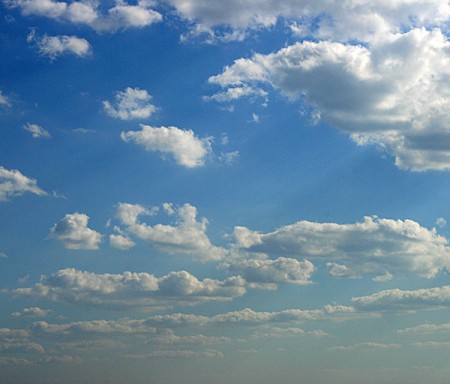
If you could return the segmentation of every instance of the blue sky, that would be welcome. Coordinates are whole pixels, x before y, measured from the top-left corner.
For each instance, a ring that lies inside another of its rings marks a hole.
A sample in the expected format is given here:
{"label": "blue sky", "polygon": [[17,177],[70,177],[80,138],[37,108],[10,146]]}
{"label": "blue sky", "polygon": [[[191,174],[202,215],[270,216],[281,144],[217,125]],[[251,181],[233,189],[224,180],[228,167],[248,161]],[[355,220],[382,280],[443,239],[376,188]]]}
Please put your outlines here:
{"label": "blue sky", "polygon": [[107,1],[4,0],[0,6],[0,303],[0,367],[6,383],[213,383],[447,383],[450,340],[449,230],[450,148],[450,46],[447,29],[450,7],[446,1],[238,1],[162,0],[134,2]]}

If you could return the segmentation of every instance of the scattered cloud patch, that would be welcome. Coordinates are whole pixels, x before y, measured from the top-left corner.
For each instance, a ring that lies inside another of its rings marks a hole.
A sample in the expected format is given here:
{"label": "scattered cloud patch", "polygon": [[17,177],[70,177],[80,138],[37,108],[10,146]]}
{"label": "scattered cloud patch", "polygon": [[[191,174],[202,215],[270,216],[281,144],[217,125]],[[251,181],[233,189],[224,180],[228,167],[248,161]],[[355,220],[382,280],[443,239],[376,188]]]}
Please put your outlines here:
{"label": "scattered cloud patch", "polygon": [[33,138],[39,139],[40,138],[51,138],[51,134],[46,130],[37,124],[27,123],[23,125],[23,129],[31,133]]}
{"label": "scattered cloud patch", "polygon": [[157,108],[151,103],[152,97],[147,91],[136,88],[127,87],[124,91],[118,91],[115,95],[115,103],[113,104],[108,101],[103,101],[103,107],[106,113],[111,117],[123,120],[144,119],[148,118],[156,112]]}
{"label": "scattered cloud patch", "polygon": [[100,233],[87,227],[88,226],[89,216],[81,213],[75,213],[71,214],[66,214],[63,219],[62,219],[51,228],[50,233],[50,237],[54,238],[62,242],[67,249],[78,250],[84,249],[89,250],[94,250],[99,249],[99,245],[102,237]]}
{"label": "scattered cloud patch", "polygon": [[24,175],[18,170],[9,170],[1,166],[0,167],[0,202],[9,200],[10,198],[23,195],[25,193],[32,193],[38,196],[45,196],[49,194],[37,186],[37,182],[35,179],[29,178]]}
{"label": "scattered cloud patch", "polygon": [[170,154],[178,164],[187,168],[196,168],[204,165],[206,156],[211,152],[211,139],[207,138],[201,139],[195,136],[193,130],[183,130],[173,126],[167,127],[157,127],[141,125],[141,131],[130,131],[121,133],[122,140],[126,142],[132,142],[141,146],[148,151],[156,151],[165,154]]}

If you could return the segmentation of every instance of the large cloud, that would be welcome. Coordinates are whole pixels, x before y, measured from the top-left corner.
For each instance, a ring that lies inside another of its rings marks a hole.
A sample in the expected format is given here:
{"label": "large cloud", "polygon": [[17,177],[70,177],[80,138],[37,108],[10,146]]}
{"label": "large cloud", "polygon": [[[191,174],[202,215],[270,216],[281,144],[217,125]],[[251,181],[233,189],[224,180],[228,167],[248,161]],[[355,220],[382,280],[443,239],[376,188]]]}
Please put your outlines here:
{"label": "large cloud", "polygon": [[210,77],[210,83],[223,87],[226,91],[210,97],[218,101],[228,101],[231,89],[235,98],[240,95],[260,93],[267,87],[277,90],[288,98],[299,99],[305,104],[317,110],[316,115],[336,126],[350,135],[353,140],[360,145],[376,144],[395,156],[397,165],[401,168],[421,171],[433,169],[442,170],[450,169],[450,129],[449,125],[450,61],[449,57],[450,44],[440,30],[428,30],[421,28],[404,33],[388,34],[365,45],[355,45],[326,41],[297,43],[270,54],[255,54],[250,58],[237,60],[219,75]]}
{"label": "large cloud", "polygon": [[450,250],[447,239],[411,220],[399,220],[383,219],[375,217],[366,217],[363,222],[352,224],[320,223],[305,221],[300,221],[294,224],[286,226],[269,233],[263,234],[244,227],[236,227],[234,234],[237,247],[247,252],[262,253],[278,256],[285,256],[310,259],[321,259],[327,261],[330,275],[337,277],[354,277],[366,274],[376,275],[379,280],[395,274],[412,275],[430,278],[434,276],[442,269],[447,269],[450,265]]}
{"label": "large cloud", "polygon": [[184,130],[173,126],[165,127],[157,127],[141,125],[141,131],[130,131],[121,133],[122,140],[140,145],[149,151],[156,151],[172,155],[178,164],[188,168],[193,168],[203,166],[206,157],[211,151],[211,141],[209,138],[201,139],[195,136],[193,130]]}
{"label": "large cloud", "polygon": [[66,214],[63,219],[62,219],[51,228],[50,232],[50,236],[57,239],[63,243],[66,248],[76,250],[83,249],[94,250],[99,248],[99,244],[101,240],[102,235],[98,232],[89,228],[88,227],[89,216],[81,213],[75,213],[71,214]]}
{"label": "large cloud", "polygon": [[230,0],[226,2],[215,0],[206,1],[198,0],[163,0],[175,8],[179,15],[193,24],[191,35],[206,34],[210,39],[233,40],[245,38],[246,31],[270,27],[274,25],[282,19],[293,22],[292,30],[301,35],[344,40],[364,40],[381,33],[396,32],[416,26],[431,25],[437,26],[444,25],[449,18],[450,8],[446,0],[416,0],[374,1],[366,0],[360,1],[296,0],[274,1],[257,0],[251,1]]}
{"label": "large cloud", "polygon": [[187,255],[196,260],[204,262],[220,260],[225,255],[225,250],[215,246],[211,243],[206,233],[207,226],[208,222],[206,218],[197,219],[197,209],[188,203],[180,207],[176,207],[170,204],[164,204],[164,211],[170,216],[175,216],[174,224],[157,224],[152,226],[142,222],[138,219],[143,215],[153,214],[149,210],[137,204],[119,203],[116,216],[125,227],[124,231],[146,241],[151,245],[163,251],[177,255]]}
{"label": "large cloud", "polygon": [[107,9],[105,13],[100,12],[100,4],[96,2],[79,1],[67,2],[48,0],[4,0],[4,3],[11,8],[20,8],[23,15],[28,16],[34,15],[46,17],[61,21],[90,26],[99,32],[113,32],[124,29],[133,28],[141,28],[163,20],[161,14],[151,9],[146,1],[141,1],[134,5],[130,5],[123,1],[118,0],[113,7]]}
{"label": "large cloud", "polygon": [[186,271],[172,272],[166,275],[159,277],[143,272],[139,273],[125,272],[121,274],[100,274],[70,268],[61,270],[49,276],[42,276],[40,282],[29,288],[16,288],[12,293],[19,296],[26,296],[56,302],[72,303],[88,305],[97,305],[105,307],[155,309],[168,307],[180,304],[188,305],[211,301],[219,301],[230,300],[234,297],[243,295],[246,291],[245,280],[239,277],[231,277],[221,281],[207,278],[200,280]]}
{"label": "large cloud", "polygon": [[9,170],[1,166],[0,167],[0,202],[9,200],[10,198],[22,195],[27,192],[35,194],[39,196],[45,196],[48,194],[37,186],[37,182],[35,179],[29,178],[24,175],[18,170]]}

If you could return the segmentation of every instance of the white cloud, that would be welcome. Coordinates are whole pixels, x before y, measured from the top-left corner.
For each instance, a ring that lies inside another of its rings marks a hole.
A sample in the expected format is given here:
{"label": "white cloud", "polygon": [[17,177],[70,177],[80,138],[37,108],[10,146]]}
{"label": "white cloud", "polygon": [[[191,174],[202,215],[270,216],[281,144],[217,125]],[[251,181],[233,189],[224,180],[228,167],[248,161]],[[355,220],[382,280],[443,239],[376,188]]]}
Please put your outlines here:
{"label": "white cloud", "polygon": [[129,5],[125,1],[117,0],[114,6],[108,9],[103,14],[100,10],[100,4],[95,2],[80,1],[76,1],[69,3],[60,1],[48,0],[4,0],[4,3],[10,8],[20,8],[23,15],[28,16],[34,15],[38,16],[47,17],[58,21],[67,22],[80,25],[86,25],[94,29],[98,32],[117,32],[115,31],[131,28],[140,28],[145,27],[162,20],[162,15],[151,9],[147,2],[141,1],[134,5]]}
{"label": "white cloud", "polygon": [[376,280],[381,281],[397,274],[404,275],[413,275],[429,278],[433,277],[440,271],[450,268],[450,250],[447,239],[437,234],[434,229],[430,230],[411,220],[399,220],[383,219],[375,217],[365,217],[363,222],[352,224],[320,223],[305,221],[300,221],[294,224],[286,226],[269,233],[263,234],[244,227],[236,227],[234,233],[237,247],[248,252],[269,254],[270,255],[312,259],[333,260],[327,263],[329,273],[335,277],[356,277],[368,274],[375,275]]}
{"label": "white cloud", "polygon": [[109,237],[109,242],[112,247],[125,250],[131,248],[135,246],[135,242],[133,241],[128,237],[121,234],[111,234]]}
{"label": "white cloud", "polygon": [[52,312],[51,310],[44,310],[38,307],[31,307],[29,308],[25,308],[20,312],[15,312],[11,313],[12,318],[13,317],[44,317],[48,315],[48,314]]}
{"label": "white cloud", "polygon": [[176,255],[187,255],[196,260],[204,262],[220,260],[225,254],[225,250],[215,246],[211,243],[206,233],[207,226],[208,222],[206,218],[197,219],[197,209],[188,203],[180,207],[175,207],[170,204],[164,204],[163,208],[170,218],[174,215],[175,225],[165,224],[157,224],[152,226],[139,221],[140,216],[151,214],[151,211],[137,204],[119,203],[116,216],[125,227],[124,231],[146,241],[151,245],[163,251]]}
{"label": "white cloud", "polygon": [[290,258],[280,257],[274,260],[266,259],[242,259],[237,258],[224,262],[222,266],[233,273],[237,273],[244,278],[250,283],[254,283],[255,288],[259,285],[262,289],[265,285],[269,287],[276,283],[290,283],[303,285],[312,283],[310,279],[315,267],[310,261],[300,261]]}
{"label": "white cloud", "polygon": [[439,324],[435,324],[427,323],[412,327],[401,330],[396,331],[401,334],[419,334],[444,333],[449,333],[450,331],[450,323]]}
{"label": "white cloud", "polygon": [[172,155],[178,164],[188,168],[193,168],[203,166],[207,155],[211,152],[211,138],[199,139],[192,130],[183,130],[173,126],[167,127],[157,127],[141,125],[141,131],[130,131],[121,133],[122,140],[135,143],[143,147],[148,151],[156,151]]}
{"label": "white cloud", "polygon": [[3,107],[10,107],[12,105],[10,100],[7,96],[6,97],[0,89],[0,106]]}
{"label": "white cloud", "polygon": [[51,228],[50,232],[50,236],[61,241],[66,248],[76,250],[83,249],[94,250],[99,248],[99,244],[101,240],[102,235],[98,232],[89,228],[88,227],[89,216],[81,213],[74,213],[72,214],[66,214],[63,219],[62,219]]}
{"label": "white cloud", "polygon": [[288,0],[280,2],[269,2],[264,0],[248,1],[230,0],[225,3],[218,0],[211,0],[207,2],[200,0],[163,0],[175,8],[179,15],[190,22],[192,29],[186,37],[194,37],[200,35],[205,35],[207,40],[218,40],[223,41],[242,40],[248,31],[271,27],[282,19],[289,22],[291,31],[300,37],[313,36],[317,39],[352,40],[365,40],[383,33],[396,32],[418,26],[445,26],[445,22],[450,18],[450,8],[446,0],[425,0],[367,1],[336,1],[318,0],[313,2],[306,0]]}
{"label": "white cloud", "polygon": [[13,197],[20,196],[27,192],[35,194],[39,196],[44,196],[48,195],[47,193],[37,186],[37,182],[35,179],[29,178],[23,175],[20,171],[16,170],[8,170],[0,165],[0,202],[8,200]]}
{"label": "white cloud", "polygon": [[[364,45],[356,45],[326,41],[297,43],[270,54],[255,54],[250,58],[237,60],[219,75],[210,77],[209,82],[239,95],[236,89],[241,88],[243,97],[249,93],[248,89],[260,90],[262,86],[276,90],[291,99],[299,99],[304,105],[313,107],[320,113],[321,119],[330,123],[344,131],[359,145],[375,144],[395,156],[396,165],[401,168],[417,171],[450,169],[450,128],[448,124],[450,105],[448,97],[450,90],[450,60],[448,55],[450,44],[440,29],[430,30],[417,28],[404,33],[387,34]],[[216,99],[221,100],[223,93],[218,93]]]}
{"label": "white cloud", "polygon": [[423,309],[450,305],[450,286],[443,286],[441,287],[420,289],[416,290],[403,290],[397,289],[385,290],[366,296],[352,298],[352,301],[356,307],[362,310],[408,310]]}
{"label": "white cloud", "polygon": [[91,47],[88,41],[85,39],[74,36],[61,35],[59,36],[48,36],[46,33],[43,37],[36,36],[34,29],[27,37],[27,41],[31,43],[35,43],[39,53],[44,56],[48,56],[52,61],[64,54],[72,54],[79,57],[83,57],[88,56],[91,52]]}
{"label": "white cloud", "polygon": [[127,87],[124,91],[118,91],[115,95],[115,106],[108,101],[103,101],[103,106],[106,113],[111,117],[123,120],[142,119],[146,119],[155,113],[157,109],[153,104],[151,104],[152,97],[147,91],[136,88]]}
{"label": "white cloud", "polygon": [[135,355],[126,355],[125,358],[131,360],[145,360],[155,358],[209,358],[220,358],[224,357],[223,353],[219,351],[215,350],[198,351],[186,350],[161,350],[155,351],[147,354]]}
{"label": "white cloud", "polygon": [[332,347],[331,350],[338,351],[351,351],[358,350],[358,351],[362,350],[383,349],[397,349],[401,347],[401,345],[397,344],[388,344],[373,342],[364,342],[366,343],[362,343],[346,346],[340,346]]}
{"label": "white cloud", "polygon": [[50,138],[51,136],[49,132],[40,126],[36,124],[27,123],[23,125],[23,129],[31,133],[33,138]]}
{"label": "white cloud", "polygon": [[176,305],[192,305],[210,301],[226,301],[246,293],[245,280],[239,277],[231,277],[221,281],[207,278],[200,280],[186,271],[172,272],[159,278],[151,274],[143,272],[139,273],[125,272],[121,274],[99,274],[70,268],[60,270],[54,274],[41,277],[40,282],[29,288],[20,288],[13,290],[13,295],[31,297],[55,302],[74,303],[119,308],[128,308],[157,309],[170,307]]}

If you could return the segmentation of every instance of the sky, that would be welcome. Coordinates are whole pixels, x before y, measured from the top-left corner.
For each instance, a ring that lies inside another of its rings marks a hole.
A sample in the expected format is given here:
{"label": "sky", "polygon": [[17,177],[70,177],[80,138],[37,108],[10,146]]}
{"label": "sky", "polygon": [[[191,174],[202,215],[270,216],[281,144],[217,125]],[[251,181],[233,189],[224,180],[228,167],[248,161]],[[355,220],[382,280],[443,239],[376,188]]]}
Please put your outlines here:
{"label": "sky", "polygon": [[450,219],[450,5],[445,0],[281,0],[164,0],[118,1],[1,0],[0,11],[0,369],[3,383],[200,384],[267,384],[448,383],[450,336],[450,232],[447,223]]}

